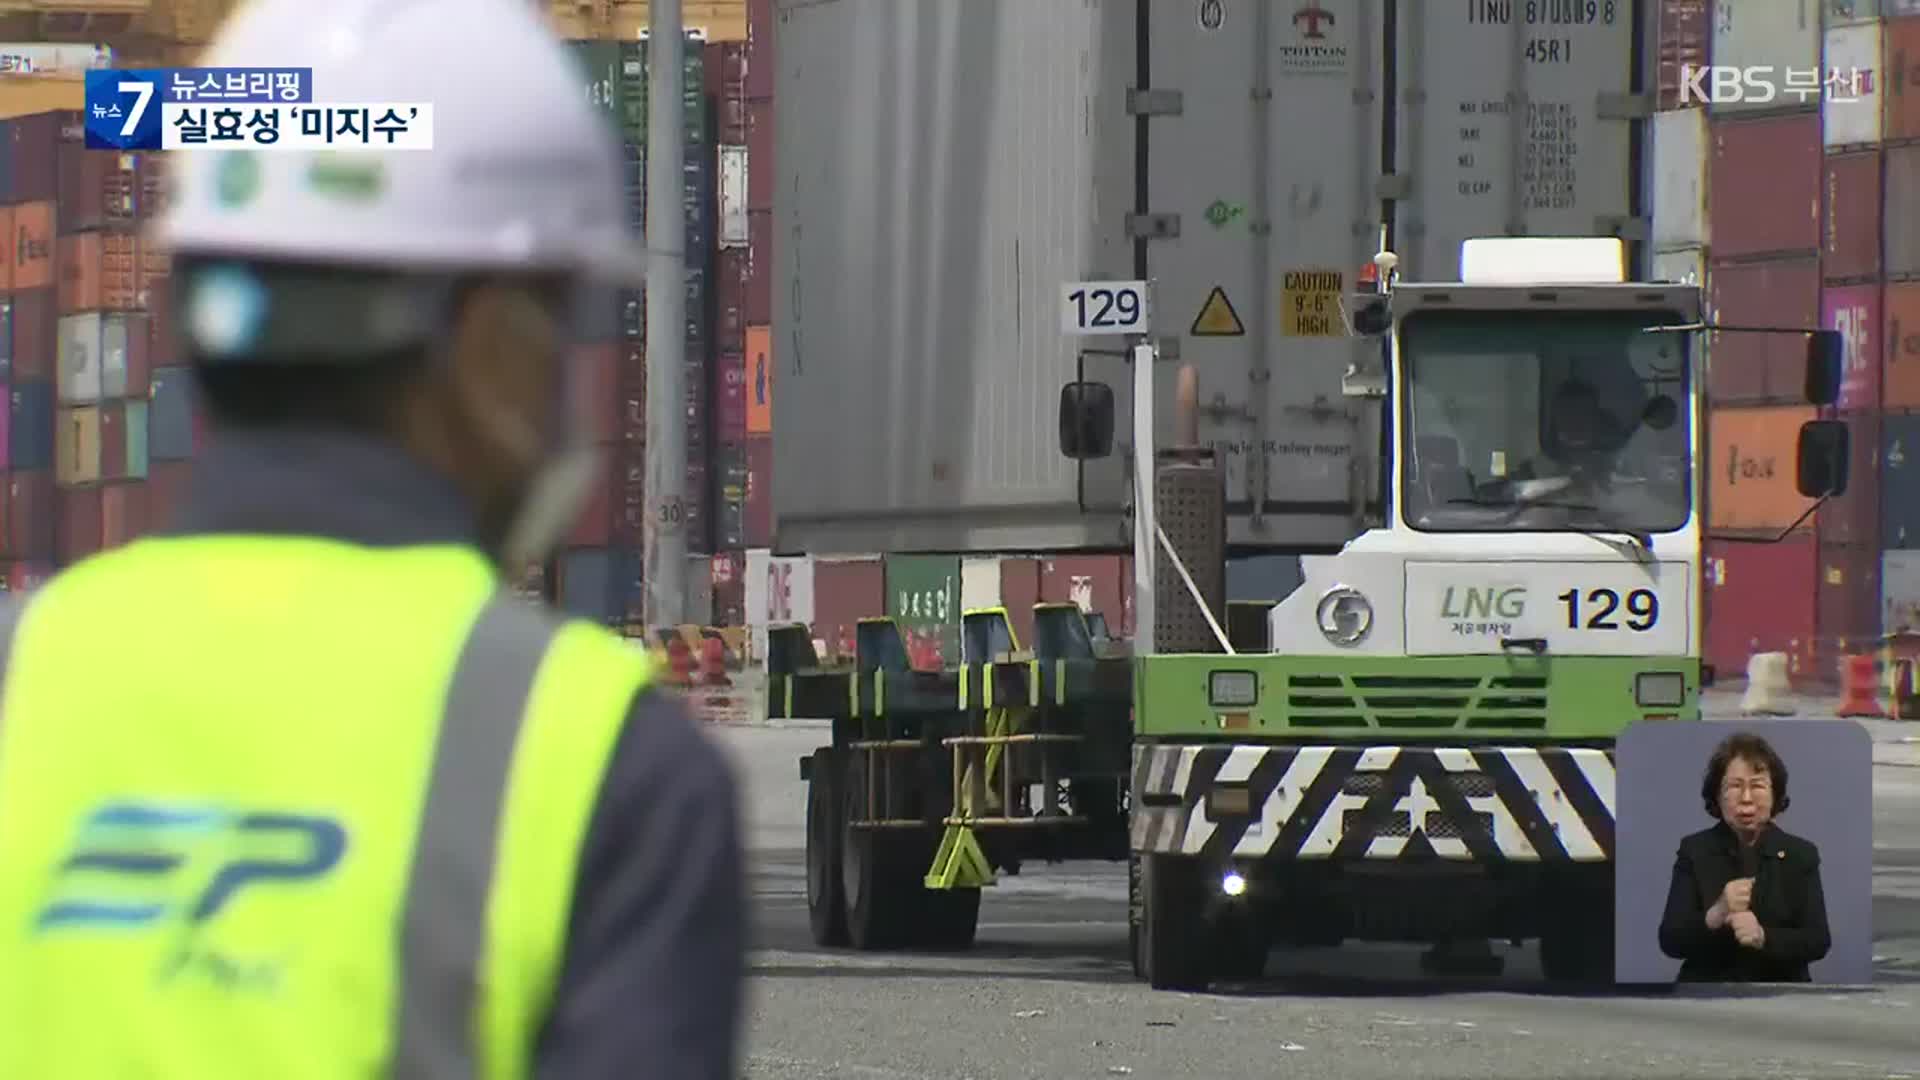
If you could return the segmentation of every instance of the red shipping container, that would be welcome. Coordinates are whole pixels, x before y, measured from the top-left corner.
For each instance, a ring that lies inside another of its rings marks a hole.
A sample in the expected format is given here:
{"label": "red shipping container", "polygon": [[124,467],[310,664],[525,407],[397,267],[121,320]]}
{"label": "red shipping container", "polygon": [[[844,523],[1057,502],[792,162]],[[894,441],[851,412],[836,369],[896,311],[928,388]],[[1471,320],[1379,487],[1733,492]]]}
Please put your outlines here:
{"label": "red shipping container", "polygon": [[1681,107],[1681,86],[1688,68],[1703,68],[1707,65],[1713,29],[1709,17],[1709,0],[1660,0],[1657,33],[1658,108],[1664,110]]}
{"label": "red shipping container", "polygon": [[57,349],[56,331],[58,316],[55,290],[50,287],[13,292],[12,297],[12,320],[13,338],[12,376],[15,381],[50,380],[54,374]]}
{"label": "red shipping container", "polygon": [[648,511],[645,496],[645,447],[639,443],[624,443],[614,448],[611,476],[613,485],[612,509],[613,519],[612,527],[627,547],[642,544]]}
{"label": "red shipping container", "polygon": [[114,152],[88,149],[82,140],[61,143],[58,159],[58,184],[59,226],[63,233],[75,233],[118,225],[130,225],[136,221],[140,182],[137,152]]}
{"label": "red shipping container", "polygon": [[1822,274],[1827,281],[1876,277],[1881,269],[1882,205],[1881,153],[1876,150],[1829,157],[1826,164],[1824,222],[1822,249]]}
{"label": "red shipping container", "polygon": [[1881,535],[1882,472],[1878,465],[1882,444],[1882,418],[1876,410],[1838,415],[1850,428],[1850,460],[1847,492],[1824,503],[1812,519],[1820,540],[1825,543],[1878,545]]}
{"label": "red shipping container", "polygon": [[772,100],[752,100],[747,106],[747,161],[748,181],[747,202],[749,211],[772,211],[776,185],[774,166],[775,141],[774,134],[774,108]]}
{"label": "red shipping container", "polygon": [[1920,282],[1889,283],[1884,287],[1883,302],[1885,323],[1882,349],[1887,363],[1883,376],[1882,400],[1886,409],[1920,409]]}
{"label": "red shipping container", "polygon": [[746,440],[748,407],[744,358],[736,353],[723,353],[712,367],[714,387],[714,434],[718,443],[738,443]]}
{"label": "red shipping container", "polygon": [[14,206],[12,236],[0,258],[10,259],[9,288],[15,290],[39,289],[56,285],[55,258],[57,247],[57,211],[51,200]]}
{"label": "red shipping container", "polygon": [[140,261],[138,237],[130,232],[92,232],[65,236],[59,238],[58,297],[61,315],[105,310],[116,311],[136,310],[139,306]]}
{"label": "red shipping container", "polygon": [[151,278],[146,284],[149,368],[184,363],[186,360],[173,337],[174,326],[170,277]]}
{"label": "red shipping container", "polygon": [[717,53],[718,63],[709,63],[709,70],[714,81],[713,92],[719,95],[743,98],[749,96],[748,81],[748,56],[749,44],[745,41],[723,41],[718,44]]}
{"label": "red shipping container", "polygon": [[126,478],[128,463],[128,436],[126,406],[125,401],[105,401],[99,405],[101,469],[100,475],[103,480],[118,480]]}
{"label": "red shipping container", "polygon": [[[1783,261],[1712,266],[1707,279],[1713,321],[1729,325],[1760,326],[1813,326],[1819,314],[1819,275],[1817,259],[1805,258]],[[1804,394],[1805,343],[1794,335],[1716,332],[1709,348],[1709,395],[1715,403],[1782,401],[1801,402]]]}
{"label": "red shipping container", "polygon": [[1704,633],[1706,658],[1720,678],[1743,678],[1753,653],[1784,652],[1789,658],[1790,674],[1797,679],[1811,676],[1815,652],[1818,551],[1811,533],[1796,533],[1777,543],[1745,543],[1722,540],[1707,541],[1705,575],[1709,608]]}
{"label": "red shipping container", "polygon": [[773,268],[773,249],[774,239],[773,216],[772,211],[755,211],[749,213],[749,233],[750,257],[746,291],[746,325],[768,325],[772,324]]}
{"label": "red shipping container", "polygon": [[147,533],[147,491],[144,483],[135,481],[128,483],[109,484],[102,489],[103,545],[108,548],[118,547]]}
{"label": "red shipping container", "polygon": [[1889,142],[1920,137],[1920,15],[1885,19],[1883,23],[1883,58],[1888,71],[1883,87],[1883,139]]}
{"label": "red shipping container", "polygon": [[885,615],[884,565],[880,559],[830,560],[815,558],[814,563],[814,620],[812,627],[815,640],[824,641],[829,657],[850,659],[854,656],[857,625],[860,619]]}
{"label": "red shipping container", "polygon": [[163,213],[167,202],[168,178],[167,160],[164,154],[145,153],[140,155],[138,212],[142,219],[157,218]]}
{"label": "red shipping container", "polygon": [[748,137],[748,118],[750,103],[745,97],[719,97],[715,102],[716,131],[715,142],[721,146],[737,146],[746,144]]}
{"label": "red shipping container", "polygon": [[1029,648],[1033,642],[1033,606],[1041,601],[1041,563],[1037,558],[1005,557],[999,561],[1001,603],[1008,613],[1021,648]]}
{"label": "red shipping container", "polygon": [[128,398],[148,399],[151,391],[152,342],[149,316],[142,314],[129,314],[124,316],[127,327],[126,388],[125,393]]}
{"label": "red shipping container", "polygon": [[7,575],[7,586],[10,592],[23,593],[39,587],[54,576],[55,570],[51,563],[37,562],[18,562],[9,567]]}
{"label": "red shipping container", "polygon": [[1877,541],[1863,544],[1820,544],[1820,562],[1816,610],[1816,651],[1812,679],[1823,684],[1837,683],[1843,656],[1877,652],[1881,645],[1880,549]]}
{"label": "red shipping container", "polygon": [[1843,286],[1828,286],[1822,293],[1821,327],[1839,331],[1845,343],[1842,385],[1837,405],[1843,411],[1876,410],[1881,404],[1884,367],[1881,285],[1875,283]]}
{"label": "red shipping container", "polygon": [[1110,629],[1125,619],[1125,604],[1121,589],[1122,573],[1122,557],[1118,555],[1080,555],[1043,558],[1040,564],[1040,597],[1045,603],[1075,603],[1085,612],[1100,612],[1106,617]]}
{"label": "red shipping container", "polygon": [[[622,405],[619,389],[619,365],[623,349],[618,343],[574,345],[569,357],[571,368],[569,375],[575,417],[584,417],[589,425],[589,439],[596,444],[605,444],[622,438],[619,413]],[[582,541],[578,546],[602,546],[600,541]]]}
{"label": "red shipping container", "polygon": [[1714,256],[1721,259],[1787,253],[1810,253],[1819,249],[1822,172],[1821,116],[1817,112],[1752,119],[1711,119],[1710,124],[1709,202]]}
{"label": "red shipping container", "polygon": [[721,352],[743,350],[745,329],[748,324],[746,313],[746,295],[752,264],[749,248],[720,248],[716,261],[717,346]]}
{"label": "red shipping container", "polygon": [[11,175],[0,179],[0,189],[13,204],[56,200],[58,196],[58,154],[62,125],[62,114],[49,112],[17,117],[10,122],[12,145],[8,154],[0,155],[0,161],[5,161]]}
{"label": "red shipping container", "polygon": [[147,508],[146,519],[150,529],[157,530],[168,526],[187,495],[192,475],[193,463],[189,461],[152,461],[149,465],[149,474],[145,485],[147,492]]}
{"label": "red shipping container", "polygon": [[101,489],[97,487],[62,489],[58,496],[58,522],[56,536],[56,561],[62,565],[72,565],[101,550],[104,539],[104,509]]}
{"label": "red shipping container", "polygon": [[54,475],[50,469],[29,472],[15,471],[7,474],[5,481],[8,488],[5,557],[18,560],[47,561],[53,558],[55,551],[55,524],[58,511]]}
{"label": "red shipping container", "polygon": [[748,46],[746,54],[748,96],[754,98],[770,98],[774,93],[775,5],[775,0],[748,0]]}
{"label": "red shipping container", "polygon": [[773,441],[769,436],[747,439],[747,481],[744,510],[744,529],[748,547],[770,547],[773,537],[772,486],[774,482],[774,464]]}
{"label": "red shipping container", "polygon": [[601,460],[585,506],[574,522],[567,536],[566,546],[593,548],[610,546],[612,531],[612,513],[617,463],[610,454]]}

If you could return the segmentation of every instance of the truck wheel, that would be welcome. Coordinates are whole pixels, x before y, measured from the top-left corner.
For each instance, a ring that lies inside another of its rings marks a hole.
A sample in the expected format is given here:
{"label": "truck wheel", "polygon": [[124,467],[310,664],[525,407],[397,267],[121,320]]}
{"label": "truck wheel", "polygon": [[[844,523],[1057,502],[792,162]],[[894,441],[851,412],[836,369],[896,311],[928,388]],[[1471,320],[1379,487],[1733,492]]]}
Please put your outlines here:
{"label": "truck wheel", "polygon": [[846,914],[846,901],[841,871],[842,813],[841,777],[837,757],[831,748],[820,748],[813,753],[806,798],[806,885],[811,936],[815,944],[824,947],[843,947],[849,943]]}
{"label": "truck wheel", "polygon": [[1145,857],[1142,876],[1143,911],[1140,935],[1146,978],[1154,989],[1205,992],[1211,983],[1213,956],[1205,917],[1206,879],[1198,860],[1176,856],[1153,855]]}

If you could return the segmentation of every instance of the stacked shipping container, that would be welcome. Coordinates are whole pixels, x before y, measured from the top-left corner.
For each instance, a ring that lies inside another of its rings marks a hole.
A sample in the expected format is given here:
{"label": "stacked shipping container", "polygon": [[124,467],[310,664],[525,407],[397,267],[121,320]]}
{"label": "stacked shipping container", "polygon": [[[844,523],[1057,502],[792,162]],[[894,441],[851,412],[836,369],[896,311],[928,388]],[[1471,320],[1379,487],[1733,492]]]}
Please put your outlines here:
{"label": "stacked shipping container", "polygon": [[746,436],[747,483],[744,522],[747,542],[754,547],[771,543],[774,523],[771,510],[774,469],[772,434],[775,369],[772,328],[773,260],[775,16],[773,0],[750,0],[744,75],[744,212],[745,252],[741,293],[743,329],[742,371]]}
{"label": "stacked shipping container", "polygon": [[1882,98],[1875,120],[1881,174],[1870,220],[1859,223],[1859,231],[1877,241],[1876,284],[1879,319],[1871,324],[1876,358],[1880,361],[1879,396],[1883,411],[1879,461],[1881,483],[1879,605],[1883,631],[1920,631],[1920,458],[1909,458],[1920,453],[1920,205],[1920,82],[1920,13],[1918,4],[1904,3],[1884,6],[1890,16],[1877,23],[1879,46],[1878,89]]}

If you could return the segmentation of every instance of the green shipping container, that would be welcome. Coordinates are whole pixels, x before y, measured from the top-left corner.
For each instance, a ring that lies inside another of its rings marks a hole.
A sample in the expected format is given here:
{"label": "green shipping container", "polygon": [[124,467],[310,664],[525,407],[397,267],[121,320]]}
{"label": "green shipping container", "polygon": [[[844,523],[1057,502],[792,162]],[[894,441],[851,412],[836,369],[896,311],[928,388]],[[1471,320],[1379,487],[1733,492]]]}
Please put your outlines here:
{"label": "green shipping container", "polygon": [[589,105],[608,114],[609,122],[618,127],[621,116],[622,64],[622,43],[607,41],[577,41],[568,43],[582,69],[583,92]]}
{"label": "green shipping container", "polygon": [[[648,127],[647,42],[620,43],[621,104],[619,121],[623,136],[640,146],[645,146]],[[706,100],[704,80],[705,42],[697,38],[688,38],[683,54],[682,95],[685,114],[686,143],[701,146],[706,140]]]}
{"label": "green shipping container", "polygon": [[958,663],[960,648],[961,598],[961,561],[955,556],[890,555],[885,560],[887,614],[896,621],[906,641],[908,652],[917,668]]}
{"label": "green shipping container", "polygon": [[126,476],[131,479],[146,479],[149,475],[149,462],[148,405],[146,401],[132,400],[125,407],[126,459]]}

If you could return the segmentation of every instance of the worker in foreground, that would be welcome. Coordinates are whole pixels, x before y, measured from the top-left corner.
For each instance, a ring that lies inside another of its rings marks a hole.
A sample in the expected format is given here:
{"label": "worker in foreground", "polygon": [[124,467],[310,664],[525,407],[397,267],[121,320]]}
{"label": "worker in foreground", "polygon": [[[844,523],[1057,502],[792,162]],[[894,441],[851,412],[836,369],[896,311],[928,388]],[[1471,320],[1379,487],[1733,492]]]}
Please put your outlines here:
{"label": "worker in foreground", "polygon": [[434,150],[330,156],[216,151],[174,154],[175,189],[161,235],[171,247],[181,355],[192,362],[215,433],[168,531],[72,566],[0,619],[0,1077],[39,1080],[370,1077],[733,1080],[742,994],[744,899],[734,786],[722,757],[675,704],[651,688],[644,653],[594,625],[559,621],[502,593],[500,568],[546,551],[579,508],[592,461],[576,451],[563,364],[576,299],[595,282],[630,281],[639,257],[627,242],[612,132],[584,101],[570,59],[521,0],[267,0],[233,17],[205,65],[313,67],[321,100],[433,102]]}

